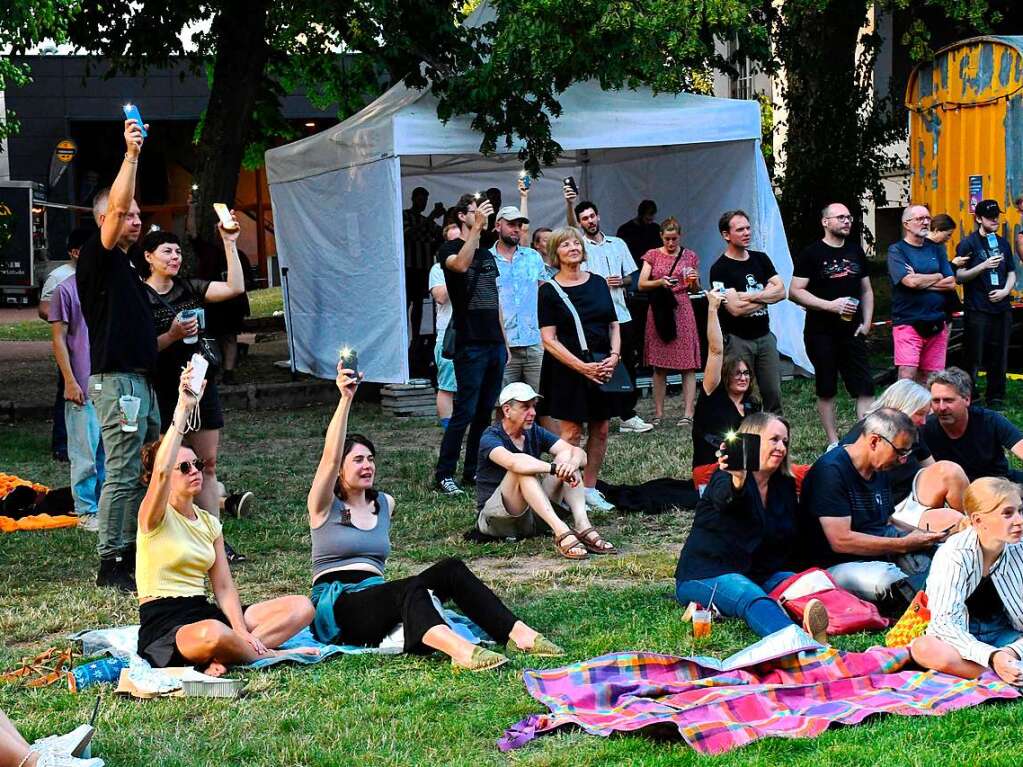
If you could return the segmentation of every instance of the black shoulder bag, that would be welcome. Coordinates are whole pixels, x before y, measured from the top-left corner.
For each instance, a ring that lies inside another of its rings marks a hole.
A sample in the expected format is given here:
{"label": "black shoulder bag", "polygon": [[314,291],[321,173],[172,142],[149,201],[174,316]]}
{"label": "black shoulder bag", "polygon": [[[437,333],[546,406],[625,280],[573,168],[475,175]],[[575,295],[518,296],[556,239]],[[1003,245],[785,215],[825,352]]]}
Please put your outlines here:
{"label": "black shoulder bag", "polygon": [[[222,365],[222,361],[219,349],[216,343],[204,335],[200,330],[196,345],[196,352],[203,356],[209,364],[210,369],[214,371]],[[146,283],[146,286],[159,302],[172,312],[175,318],[180,311],[172,305],[161,295]],[[195,293],[186,280],[181,280],[185,289],[201,307],[204,302]]]}
{"label": "black shoulder bag", "polygon": [[[551,279],[548,283],[563,301],[574,321],[580,347],[584,361],[591,362],[600,362],[610,355],[599,352],[594,352],[589,350],[581,320],[576,309],[567,295],[555,279]],[[619,360],[610,379],[606,382],[601,384],[594,384],[602,391],[608,393],[626,393],[634,391],[634,385],[628,373],[619,356]]]}
{"label": "black shoulder bag", "polygon": [[[650,304],[652,311],[655,329],[658,335],[664,343],[669,343],[677,339],[677,326],[675,318],[675,313],[678,303],[671,289],[667,287],[659,287],[650,293]],[[672,276],[676,267],[684,252],[684,248],[680,248],[679,252],[667,274],[668,278]]]}
{"label": "black shoulder bag", "polygon": [[[444,341],[441,350],[441,356],[445,359],[453,360],[456,355],[456,338],[455,317],[453,312],[451,320],[445,332]],[[480,270],[477,269],[470,284],[466,293],[467,303],[475,288],[480,275]],[[442,263],[442,271],[445,266]],[[449,301],[451,299],[449,292]]]}

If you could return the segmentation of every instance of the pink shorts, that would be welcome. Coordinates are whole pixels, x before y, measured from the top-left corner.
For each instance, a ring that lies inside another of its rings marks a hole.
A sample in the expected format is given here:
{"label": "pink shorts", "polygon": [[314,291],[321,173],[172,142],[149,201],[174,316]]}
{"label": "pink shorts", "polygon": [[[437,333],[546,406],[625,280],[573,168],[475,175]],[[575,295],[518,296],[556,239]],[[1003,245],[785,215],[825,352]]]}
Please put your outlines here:
{"label": "pink shorts", "polygon": [[912,325],[898,325],[893,327],[894,355],[895,366],[915,367],[923,371],[932,372],[941,370],[945,368],[949,329],[947,322],[942,331],[929,338],[922,337]]}

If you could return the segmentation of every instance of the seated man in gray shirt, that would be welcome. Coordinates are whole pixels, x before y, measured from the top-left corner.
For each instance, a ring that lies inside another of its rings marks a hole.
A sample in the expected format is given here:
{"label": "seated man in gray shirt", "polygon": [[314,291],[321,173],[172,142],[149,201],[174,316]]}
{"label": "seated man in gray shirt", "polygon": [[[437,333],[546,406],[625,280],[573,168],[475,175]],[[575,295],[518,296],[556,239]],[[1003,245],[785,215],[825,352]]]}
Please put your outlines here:
{"label": "seated man in gray shirt", "polygon": [[[515,382],[503,388],[498,399],[502,414],[502,420],[486,429],[481,437],[476,482],[479,532],[496,537],[526,537],[535,531],[537,517],[549,526],[555,535],[555,548],[567,559],[585,559],[589,555],[618,553],[613,545],[602,539],[587,517],[584,490],[579,472],[586,462],[586,453],[534,423],[538,394],[527,383]],[[556,513],[553,504],[562,503],[570,510],[573,520],[571,529]],[[554,460],[550,463],[539,459],[544,452],[550,453]]]}

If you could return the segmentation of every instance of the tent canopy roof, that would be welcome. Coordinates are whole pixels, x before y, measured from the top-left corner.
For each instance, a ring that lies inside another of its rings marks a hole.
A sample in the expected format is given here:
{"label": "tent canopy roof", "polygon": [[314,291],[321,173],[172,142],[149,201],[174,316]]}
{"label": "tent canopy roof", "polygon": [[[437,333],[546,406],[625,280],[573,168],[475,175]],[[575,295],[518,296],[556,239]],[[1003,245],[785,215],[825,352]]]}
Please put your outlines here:
{"label": "tent canopy roof", "polygon": [[[760,139],[761,135],[759,103],[689,94],[655,95],[648,89],[605,91],[595,81],[573,84],[559,98],[563,114],[552,120],[552,136],[568,152],[589,149],[633,148]],[[399,84],[344,122],[305,139],[266,152],[266,163],[269,183],[283,183],[356,166],[391,156],[456,155],[479,155],[480,134],[472,128],[468,116],[459,116],[443,124],[436,115],[437,99],[427,90],[419,91]],[[508,152],[516,153],[522,144],[516,141]]]}

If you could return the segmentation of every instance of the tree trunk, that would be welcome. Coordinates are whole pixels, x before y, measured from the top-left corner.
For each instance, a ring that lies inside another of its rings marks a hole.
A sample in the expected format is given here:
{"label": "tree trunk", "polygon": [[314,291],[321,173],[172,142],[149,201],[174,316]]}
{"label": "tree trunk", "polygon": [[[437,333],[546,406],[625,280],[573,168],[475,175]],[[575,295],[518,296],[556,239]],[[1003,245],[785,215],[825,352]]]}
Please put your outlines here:
{"label": "tree trunk", "polygon": [[785,68],[786,82],[783,93],[788,111],[784,172],[781,184],[781,208],[794,253],[821,236],[820,209],[829,202],[843,202],[857,218],[867,183],[861,161],[863,125],[856,115],[863,105],[856,84],[857,42],[867,9],[866,0],[832,0],[823,6],[813,0],[787,0],[781,10],[781,33],[778,37],[778,53]]}
{"label": "tree trunk", "polygon": [[201,240],[217,242],[216,226],[217,218],[212,207],[213,202],[222,202],[233,207],[241,165],[253,118],[253,111],[269,53],[266,30],[269,0],[223,0],[219,14],[213,22],[212,33],[215,37],[216,60],[214,65],[212,85],[196,155],[197,163],[194,176],[198,189],[194,194],[196,205],[196,231]]}

